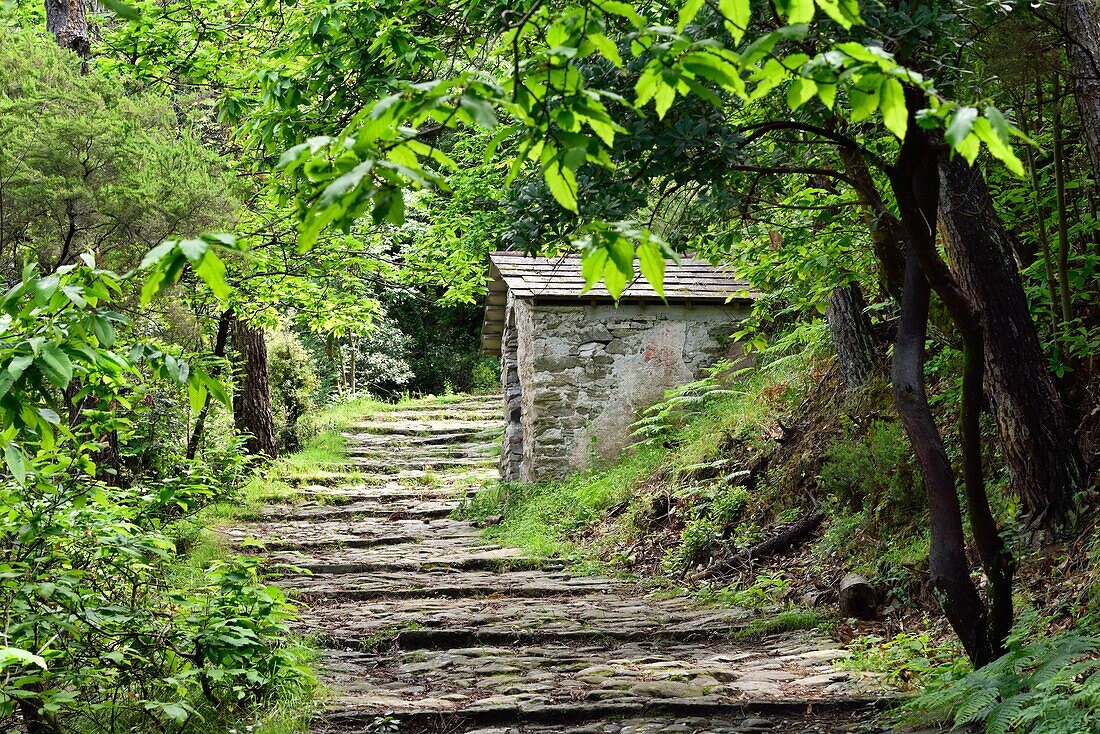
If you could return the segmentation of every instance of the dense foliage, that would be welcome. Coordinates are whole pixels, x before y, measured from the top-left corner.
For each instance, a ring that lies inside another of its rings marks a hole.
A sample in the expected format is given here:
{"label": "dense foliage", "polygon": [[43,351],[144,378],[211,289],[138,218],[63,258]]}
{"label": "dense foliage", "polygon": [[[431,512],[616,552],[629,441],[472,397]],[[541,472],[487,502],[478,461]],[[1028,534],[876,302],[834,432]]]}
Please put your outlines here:
{"label": "dense foliage", "polygon": [[[813,489],[838,527],[901,537],[927,551],[928,586],[978,672],[932,701],[995,730],[1021,729],[1038,716],[1073,721],[1093,695],[1092,647],[1071,636],[1036,642],[1012,636],[1020,555],[1082,527],[1100,463],[1100,239],[1100,102],[1093,73],[1100,53],[1098,12],[1088,0],[1018,3],[735,0],[524,2],[351,0],[112,0],[92,9],[77,1],[77,27],[55,37],[44,30],[53,5],[5,4],[0,12],[0,386],[2,609],[0,715],[18,715],[33,734],[73,729],[120,731],[147,714],[170,732],[304,691],[312,684],[285,627],[294,610],[248,557],[189,558],[204,508],[231,497],[259,458],[299,449],[314,410],[352,395],[480,389],[494,384],[499,366],[477,354],[486,253],[499,248],[546,253],[581,251],[586,281],[617,296],[638,272],[661,290],[667,263],[688,252],[734,268],[760,293],[752,316],[731,336],[772,366],[807,356],[798,384],[818,365],[826,326],[848,391],[848,425],[813,460]],[[684,577],[722,551],[757,542],[748,486],[734,483],[685,504],[676,544],[661,555],[663,573]],[[675,435],[716,404],[735,404],[749,426],[753,406],[736,396],[772,389],[731,368],[682,389],[641,419],[635,464],[651,474]],[[533,489],[572,532],[611,504],[569,509],[569,496]],[[778,575],[755,583],[750,598],[787,583]],[[1054,711],[1044,696],[1071,689],[1070,703]],[[1066,665],[1034,667],[1040,657],[1057,652]],[[696,479],[707,471],[702,458],[681,468]]]}

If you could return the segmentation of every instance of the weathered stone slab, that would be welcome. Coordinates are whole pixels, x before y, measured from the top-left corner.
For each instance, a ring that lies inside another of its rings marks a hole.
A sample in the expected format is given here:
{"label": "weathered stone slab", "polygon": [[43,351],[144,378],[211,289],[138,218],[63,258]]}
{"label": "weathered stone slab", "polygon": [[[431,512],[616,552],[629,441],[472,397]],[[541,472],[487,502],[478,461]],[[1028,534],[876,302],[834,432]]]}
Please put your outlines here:
{"label": "weathered stone slab", "polygon": [[487,643],[498,644],[552,640],[631,639],[695,640],[724,638],[743,625],[749,615],[745,610],[726,608],[702,608],[677,599],[655,600],[642,598],[629,588],[619,595],[606,593],[556,598],[473,598],[459,599],[413,598],[376,601],[368,605],[356,602],[317,604],[304,611],[302,625],[312,631],[321,631],[329,644],[355,649],[364,640],[376,643],[381,633],[389,633],[387,639],[398,638],[402,647]]}
{"label": "weathered stone slab", "polygon": [[275,552],[269,555],[276,562],[292,564],[316,573],[335,574],[356,574],[374,571],[415,571],[433,568],[455,570],[474,570],[528,568],[542,568],[547,562],[527,558],[520,550],[493,546],[475,547],[452,538],[428,538],[418,542],[357,547],[317,548]]}
{"label": "weathered stone slab", "polygon": [[528,597],[542,598],[616,590],[622,587],[615,579],[591,576],[575,576],[567,573],[547,571],[460,571],[436,568],[417,571],[398,571],[350,574],[315,574],[311,576],[289,576],[279,581],[280,586],[298,591],[308,599],[321,599],[359,601],[416,597],[460,598],[495,596]]}
{"label": "weathered stone slab", "polygon": [[399,651],[382,664],[376,655],[358,652],[327,651],[321,663],[327,677],[340,692],[338,702],[362,712],[374,711],[413,714],[464,713],[492,707],[513,708],[521,721],[525,707],[591,703],[628,704],[657,700],[698,708],[732,706],[751,701],[822,701],[847,699],[841,689],[826,690],[822,684],[797,682],[826,674],[849,677],[850,673],[833,669],[829,663],[811,664],[780,663],[780,669],[793,680],[753,681],[751,692],[739,685],[766,663],[775,663],[777,648],[768,645],[750,646],[734,643],[683,643],[651,640],[618,644],[560,645],[503,647],[488,646],[442,650]]}
{"label": "weathered stone slab", "polygon": [[445,518],[426,522],[419,520],[359,519],[312,519],[281,521],[273,520],[244,524],[217,530],[218,534],[236,546],[248,538],[263,542],[269,550],[292,549],[306,549],[333,546],[348,548],[360,548],[399,543],[412,543],[429,538],[459,540],[464,541],[463,547],[474,547],[484,542],[481,532],[470,523]]}
{"label": "weathered stone slab", "polygon": [[384,517],[398,519],[408,518],[421,519],[443,518],[453,512],[460,504],[459,499],[444,499],[396,501],[378,501],[370,499],[339,504],[273,505],[265,509],[262,514],[263,518],[270,521],[281,519],[285,521],[318,520],[357,517]]}

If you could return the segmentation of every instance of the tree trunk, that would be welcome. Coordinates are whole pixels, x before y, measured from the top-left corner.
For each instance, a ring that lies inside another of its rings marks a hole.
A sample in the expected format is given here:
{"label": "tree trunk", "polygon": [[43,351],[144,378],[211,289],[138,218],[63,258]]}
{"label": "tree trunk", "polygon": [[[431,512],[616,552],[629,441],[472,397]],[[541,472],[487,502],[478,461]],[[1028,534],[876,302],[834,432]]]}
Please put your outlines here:
{"label": "tree trunk", "polygon": [[1066,520],[1071,500],[1081,481],[1080,465],[1067,414],[1046,363],[1002,224],[995,211],[981,172],[957,157],[952,160],[942,159],[940,167],[943,186],[941,216],[946,232],[946,249],[961,288],[975,308],[984,334],[985,380],[997,423],[1002,451],[1010,472],[1012,488],[1022,500],[1031,528],[1053,530]]}
{"label": "tree trunk", "polygon": [[[207,392],[201,408],[196,418],[196,422],[188,441],[186,452],[186,458],[193,459],[197,453],[198,447],[202,437],[212,400],[212,396]],[[218,358],[223,358],[226,353],[227,340],[233,315],[232,309],[228,309],[221,314],[216,334],[213,355]],[[218,377],[221,369],[216,367],[213,372],[214,377]]]}
{"label": "tree trunk", "polygon": [[837,152],[862,206],[863,217],[869,229],[872,246],[878,265],[880,286],[883,292],[900,304],[905,270],[905,257],[899,221],[886,207],[865,160],[859,151],[845,146],[840,146]]}
{"label": "tree trunk", "polygon": [[849,391],[863,387],[876,369],[876,345],[870,320],[865,312],[866,306],[859,284],[852,283],[845,286],[836,287],[829,298],[826,313],[826,319],[837,354],[840,373],[845,386]]}
{"label": "tree trunk", "polygon": [[45,0],[47,30],[54,34],[57,42],[62,48],[72,51],[83,59],[87,59],[90,54],[90,34],[83,0]]}
{"label": "tree trunk", "polygon": [[1062,22],[1066,35],[1066,51],[1074,92],[1092,166],[1094,183],[1100,188],[1100,8],[1095,0],[1063,0],[1061,7]]}
{"label": "tree trunk", "polygon": [[[936,269],[936,214],[940,185],[936,166],[939,153],[932,139],[910,119],[911,126],[890,176],[908,249],[906,274],[892,370],[894,399],[903,425],[913,445],[923,475],[928,499],[931,536],[929,563],[930,584],[944,612],[976,667],[994,659],[989,643],[987,610],[970,576],[961,511],[952,468],[927,399],[924,373],[926,340],[931,289],[922,260],[942,279],[943,269]],[[953,318],[958,308],[964,308],[950,288],[944,289]],[[911,110],[918,108],[917,99],[911,100],[907,97]]]}
{"label": "tree trunk", "polygon": [[264,455],[275,459],[278,455],[276,444],[273,413],[271,405],[267,353],[263,331],[249,325],[235,317],[233,324],[233,344],[238,355],[240,375],[238,388],[233,401],[235,426],[238,432],[248,436],[245,445],[246,452],[255,455]]}

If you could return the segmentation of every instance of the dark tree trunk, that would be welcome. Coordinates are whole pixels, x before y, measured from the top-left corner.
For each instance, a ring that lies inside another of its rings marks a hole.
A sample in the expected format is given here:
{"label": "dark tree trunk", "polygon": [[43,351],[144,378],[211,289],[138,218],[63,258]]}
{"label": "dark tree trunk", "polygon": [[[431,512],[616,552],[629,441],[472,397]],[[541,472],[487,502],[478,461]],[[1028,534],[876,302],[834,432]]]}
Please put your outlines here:
{"label": "dark tree trunk", "polygon": [[835,289],[828,300],[826,319],[837,354],[840,373],[846,389],[853,390],[862,387],[876,370],[876,344],[870,320],[865,312],[866,306],[859,284],[852,283]]}
{"label": "dark tree trunk", "polygon": [[233,324],[233,344],[239,359],[239,384],[233,400],[235,426],[238,432],[248,436],[245,445],[246,452],[255,455],[265,455],[271,459],[278,456],[270,394],[267,353],[263,331],[235,318]]}
{"label": "dark tree trunk", "polygon": [[1083,128],[1096,184],[1100,187],[1100,8],[1095,0],[1063,0],[1061,7],[1062,22],[1066,33],[1066,49],[1076,102]]}
{"label": "dark tree trunk", "polygon": [[[980,420],[985,357],[982,314],[939,256],[936,246],[936,223],[941,194],[940,162],[943,146],[912,120],[891,178],[909,254],[893,371],[895,399],[902,422],[913,444],[924,475],[929,502],[931,530],[930,565],[931,583],[945,613],[976,667],[989,663],[1001,654],[1012,622],[1012,564],[990,510],[982,472]],[[961,423],[964,481],[969,517],[981,561],[990,583],[990,604],[988,608],[970,578],[960,506],[951,465],[928,403],[923,380],[930,290],[934,287],[963,338],[965,363]],[[919,108],[919,93],[907,90],[910,111]]]}
{"label": "dark tree trunk", "polygon": [[915,256],[910,255],[894,355],[892,374],[895,402],[903,425],[912,443],[922,470],[928,499],[931,536],[929,560],[930,584],[945,614],[975,666],[981,666],[994,658],[987,645],[987,611],[971,579],[965,548],[965,539],[954,475],[928,403],[925,389],[924,370],[930,288]]}
{"label": "dark tree trunk", "polygon": [[[197,453],[198,447],[202,437],[212,401],[212,398],[208,391],[196,419],[195,425],[189,438],[185,454],[188,459],[193,459]],[[227,341],[233,315],[232,310],[227,309],[220,316],[216,334],[213,355],[218,358],[225,358]],[[221,369],[215,368],[212,376],[218,377]]]}
{"label": "dark tree trunk", "polygon": [[90,56],[90,36],[86,13],[82,0],[45,0],[46,18],[48,31],[54,34],[57,42],[62,48],[73,51],[84,60]]}
{"label": "dark tree trunk", "polygon": [[1072,498],[1081,481],[1080,466],[1066,410],[1049,371],[1028,307],[1006,234],[993,205],[980,170],[957,158],[940,162],[943,190],[940,215],[946,231],[946,248],[960,287],[975,308],[984,337],[985,380],[997,423],[1002,451],[1010,472],[1012,487],[1024,504],[1031,528],[1054,529],[1066,520]]}
{"label": "dark tree trunk", "polygon": [[905,257],[900,224],[895,216],[889,212],[884,203],[865,160],[860,152],[841,145],[838,150],[839,157],[862,205],[863,217],[869,228],[872,246],[878,265],[880,287],[884,293],[900,304],[905,270]]}

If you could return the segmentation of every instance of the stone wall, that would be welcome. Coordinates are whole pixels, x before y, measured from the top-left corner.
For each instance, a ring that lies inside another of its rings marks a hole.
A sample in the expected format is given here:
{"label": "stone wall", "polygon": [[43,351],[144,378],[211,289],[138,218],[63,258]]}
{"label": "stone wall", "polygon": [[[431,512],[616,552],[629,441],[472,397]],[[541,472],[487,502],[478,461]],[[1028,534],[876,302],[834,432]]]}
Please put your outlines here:
{"label": "stone wall", "polygon": [[[727,354],[722,345],[747,313],[746,306],[628,305],[599,304],[581,305],[534,304],[525,299],[510,299],[504,340],[514,339],[515,375],[509,373],[510,352],[504,347],[506,398],[509,422],[502,459],[503,477],[510,480],[537,481],[585,468],[597,459],[614,457],[631,442],[630,427],[640,410],[659,400],[666,389],[699,378],[703,369]],[[519,413],[517,431],[513,391],[518,380]]]}

